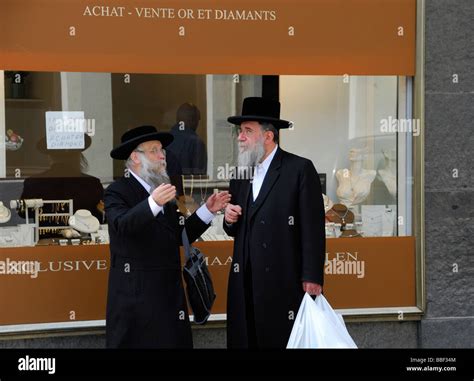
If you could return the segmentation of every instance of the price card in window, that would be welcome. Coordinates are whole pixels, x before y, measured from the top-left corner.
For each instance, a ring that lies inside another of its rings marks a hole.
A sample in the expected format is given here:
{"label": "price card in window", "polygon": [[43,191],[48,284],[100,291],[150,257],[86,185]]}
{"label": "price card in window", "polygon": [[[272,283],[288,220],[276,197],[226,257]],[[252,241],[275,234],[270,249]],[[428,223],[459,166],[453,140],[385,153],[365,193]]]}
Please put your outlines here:
{"label": "price card in window", "polygon": [[384,213],[382,217],[382,236],[386,237],[393,236],[395,235],[396,229],[396,205],[386,205]]}
{"label": "price card in window", "polygon": [[364,236],[369,237],[375,237],[382,236],[383,232],[383,216],[385,212],[385,205],[362,205],[362,220],[363,226]]}
{"label": "price card in window", "polygon": [[369,237],[392,236],[394,235],[394,231],[396,216],[396,205],[362,205],[362,219],[364,234],[364,236]]}
{"label": "price card in window", "polygon": [[81,149],[85,148],[85,144],[84,135],[85,131],[84,126],[85,126],[84,111],[67,112],[49,111],[44,114],[46,114],[46,129],[47,149]]}

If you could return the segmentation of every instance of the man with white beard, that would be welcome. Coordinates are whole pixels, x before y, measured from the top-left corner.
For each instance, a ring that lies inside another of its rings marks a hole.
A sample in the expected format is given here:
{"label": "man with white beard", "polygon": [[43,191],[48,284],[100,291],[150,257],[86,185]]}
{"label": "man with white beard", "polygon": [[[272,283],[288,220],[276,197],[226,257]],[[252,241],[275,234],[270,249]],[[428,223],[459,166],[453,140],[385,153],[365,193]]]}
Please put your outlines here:
{"label": "man with white beard", "polygon": [[286,348],[295,317],[305,292],[318,296],[322,291],[324,275],[325,247],[325,227],[324,208],[320,180],[313,163],[309,160],[284,151],[279,146],[279,130],[290,126],[290,122],[280,119],[280,102],[263,98],[245,98],[241,116],[228,117],[228,121],[238,126],[238,142],[239,148],[238,173],[252,173],[252,178],[243,179],[239,176],[230,182],[231,200],[225,211],[224,230],[234,238],[234,255],[229,277],[227,308],[227,344],[229,348]]}
{"label": "man with white beard", "polygon": [[107,300],[106,323],[106,345],[110,348],[192,348],[192,338],[187,306],[182,282],[179,249],[184,226],[191,243],[208,228],[216,212],[224,208],[231,199],[228,191],[211,195],[206,202],[183,223],[175,202],[176,189],[170,182],[166,169],[165,147],[174,139],[171,134],[158,132],[154,126],[141,126],[126,132],[122,137],[120,145],[113,149],[110,154],[113,159],[125,160],[129,175],[118,179],[106,189],[104,198],[110,238],[111,262]]}

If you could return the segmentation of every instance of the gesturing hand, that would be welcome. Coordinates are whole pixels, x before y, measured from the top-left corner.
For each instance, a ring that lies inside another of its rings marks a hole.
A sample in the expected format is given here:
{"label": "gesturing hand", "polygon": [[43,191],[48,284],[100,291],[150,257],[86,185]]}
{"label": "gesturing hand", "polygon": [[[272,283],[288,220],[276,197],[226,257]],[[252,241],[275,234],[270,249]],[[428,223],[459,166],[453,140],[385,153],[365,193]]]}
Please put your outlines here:
{"label": "gesturing hand", "polygon": [[231,198],[231,196],[228,191],[224,191],[216,193],[215,193],[210,196],[206,202],[207,207],[211,213],[215,213],[220,210],[226,207],[229,202],[230,202]]}
{"label": "gesturing hand", "polygon": [[228,204],[225,210],[225,221],[229,224],[231,224],[237,222],[239,217],[242,213],[242,208],[238,205]]}
{"label": "gesturing hand", "polygon": [[152,193],[152,197],[155,202],[160,206],[162,206],[176,197],[176,187],[170,184],[160,184]]}

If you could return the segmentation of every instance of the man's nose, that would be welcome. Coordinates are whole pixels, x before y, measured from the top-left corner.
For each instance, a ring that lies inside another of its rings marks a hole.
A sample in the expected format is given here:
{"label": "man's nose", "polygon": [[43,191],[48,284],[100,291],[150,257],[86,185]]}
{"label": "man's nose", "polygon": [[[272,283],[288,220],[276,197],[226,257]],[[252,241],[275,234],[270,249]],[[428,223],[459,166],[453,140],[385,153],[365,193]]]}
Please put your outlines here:
{"label": "man's nose", "polygon": [[161,151],[158,156],[159,160],[165,160],[165,156]]}
{"label": "man's nose", "polygon": [[242,132],[240,132],[238,136],[238,140],[241,141],[245,141],[246,139],[246,137],[244,133]]}

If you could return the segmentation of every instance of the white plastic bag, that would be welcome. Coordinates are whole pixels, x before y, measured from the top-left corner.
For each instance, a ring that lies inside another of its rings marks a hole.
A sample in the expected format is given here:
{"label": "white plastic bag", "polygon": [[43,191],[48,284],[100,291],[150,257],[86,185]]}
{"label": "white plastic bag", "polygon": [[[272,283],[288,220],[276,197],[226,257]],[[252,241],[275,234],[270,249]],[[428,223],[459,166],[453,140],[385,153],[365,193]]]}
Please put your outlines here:
{"label": "white plastic bag", "polygon": [[334,311],[322,294],[316,297],[315,302],[308,293],[305,293],[293,326],[292,331],[286,348],[357,348],[357,347],[348,332],[344,323],[342,316]]}

